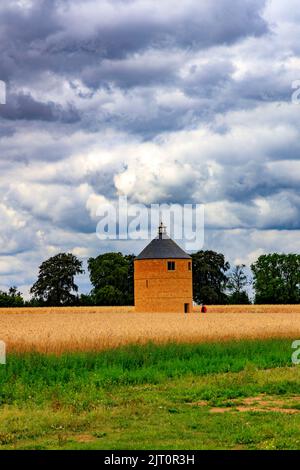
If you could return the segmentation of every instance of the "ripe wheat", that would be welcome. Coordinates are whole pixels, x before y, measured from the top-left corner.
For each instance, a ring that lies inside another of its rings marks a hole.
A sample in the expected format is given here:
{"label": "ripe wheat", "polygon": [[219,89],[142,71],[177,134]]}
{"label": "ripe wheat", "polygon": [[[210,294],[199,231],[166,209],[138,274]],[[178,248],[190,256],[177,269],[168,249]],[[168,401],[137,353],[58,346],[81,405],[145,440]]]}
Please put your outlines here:
{"label": "ripe wheat", "polygon": [[133,307],[101,307],[10,309],[0,309],[0,339],[6,342],[8,351],[22,352],[29,351],[35,351],[59,354],[66,351],[96,351],[133,343],[142,344],[151,341],[158,343],[175,342],[194,343],[212,341],[223,341],[233,339],[262,339],[287,337],[293,339],[300,339],[300,305],[283,306],[279,305],[273,306],[256,305],[254,306],[209,306],[207,314],[201,314],[199,308],[195,308],[193,313],[187,314],[162,313],[150,314],[135,312]]}

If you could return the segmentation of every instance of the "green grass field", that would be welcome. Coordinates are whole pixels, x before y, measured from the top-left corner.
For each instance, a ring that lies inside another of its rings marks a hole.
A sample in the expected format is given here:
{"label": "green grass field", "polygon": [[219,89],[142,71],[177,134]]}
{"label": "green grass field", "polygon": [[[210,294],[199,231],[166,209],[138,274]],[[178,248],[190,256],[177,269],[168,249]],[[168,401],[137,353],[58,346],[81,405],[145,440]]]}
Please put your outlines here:
{"label": "green grass field", "polygon": [[170,344],[163,346],[152,345],[126,347],[99,353],[77,353],[60,356],[49,356],[36,354],[8,355],[6,366],[0,366],[0,449],[300,449],[300,366],[293,366],[291,360],[291,340],[270,340],[266,341],[245,341],[215,344],[185,345]]}

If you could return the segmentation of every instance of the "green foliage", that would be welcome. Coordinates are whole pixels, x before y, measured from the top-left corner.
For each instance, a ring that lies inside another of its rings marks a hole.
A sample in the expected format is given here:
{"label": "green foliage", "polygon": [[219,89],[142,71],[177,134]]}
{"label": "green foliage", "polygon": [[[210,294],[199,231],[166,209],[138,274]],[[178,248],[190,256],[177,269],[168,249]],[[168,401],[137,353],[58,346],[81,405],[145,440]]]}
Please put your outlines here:
{"label": "green foliage", "polygon": [[259,304],[296,304],[300,302],[300,255],[294,254],[275,254],[261,255],[255,263],[251,267],[254,274],[254,286],[256,293],[255,302]]}
{"label": "green foliage", "polygon": [[95,299],[93,295],[89,294],[81,294],[79,298],[79,305],[82,306],[92,306],[96,305],[95,303]]}
{"label": "green foliage", "polygon": [[193,272],[193,291],[194,299],[198,304],[202,303],[209,304],[222,304],[227,303],[227,297],[225,293],[227,278],[226,273],[230,268],[230,264],[226,262],[223,254],[212,251],[202,251],[192,254]]}
{"label": "green foliage", "polygon": [[245,267],[247,267],[243,264],[241,265],[236,265],[232,270],[228,278],[228,282],[227,287],[230,291],[235,292],[240,292],[244,290],[248,283],[247,277],[245,273]]}
{"label": "green foliage", "polygon": [[78,292],[78,287],[73,280],[75,276],[84,272],[82,268],[82,262],[74,255],[70,253],[61,253],[50,258],[42,263],[39,269],[39,273],[37,282],[32,287],[30,292],[32,293],[39,303],[44,303],[51,306],[70,305],[76,303],[77,297],[71,292]]}
{"label": "green foliage", "polygon": [[246,266],[244,264],[240,265],[236,265],[233,269],[228,277],[227,286],[227,290],[229,291],[228,300],[228,304],[238,304],[243,305],[250,304],[249,296],[246,291],[246,288],[249,283],[245,270]]}
{"label": "green foliage", "polygon": [[2,404],[16,402],[22,402],[30,396],[32,401],[42,402],[48,399],[54,392],[69,401],[75,393],[94,389],[105,388],[117,385],[132,385],[150,383],[155,384],[160,383],[167,379],[192,375],[199,376],[216,373],[238,372],[248,368],[250,363],[256,368],[266,369],[291,365],[291,340],[269,340],[267,341],[239,341],[226,343],[184,344],[171,343],[166,345],[156,345],[151,343],[142,346],[138,345],[117,348],[98,353],[70,353],[59,356],[36,354],[9,355],[6,367],[0,367],[0,400]]}
{"label": "green foliage", "polygon": [[43,301],[38,299],[39,298],[32,297],[31,299],[27,300],[24,302],[24,306],[29,308],[40,307],[44,305],[44,303]]}
{"label": "green foliage", "polygon": [[234,292],[228,295],[228,304],[233,305],[247,305],[251,303],[248,296],[247,292],[243,291],[241,292]]}
{"label": "green foliage", "polygon": [[[133,346],[97,353],[77,353],[60,356],[49,356],[37,354],[8,355],[7,365],[0,368],[0,449],[154,449],[235,449],[286,449],[299,448],[300,414],[290,415],[273,411],[269,413],[235,411],[235,406],[243,398],[269,394],[274,400],[281,399],[284,407],[291,406],[293,395],[297,397],[300,386],[298,368],[290,365],[291,342],[287,340],[269,340],[206,344],[181,344]],[[211,406],[226,408],[226,413],[210,413]]]}
{"label": "green foliage", "polygon": [[121,253],[106,253],[94,258],[90,258],[88,261],[88,267],[90,275],[90,279],[93,286],[92,296],[96,305],[132,305],[134,300],[133,266],[134,255],[124,255]]}
{"label": "green foliage", "polygon": [[[44,261],[40,267],[38,279],[31,289],[33,297],[30,301],[24,302],[21,293],[14,288],[10,288],[9,292],[0,292],[0,307],[9,307],[51,305],[55,306],[68,305],[132,305],[134,301],[134,255],[124,255],[120,253],[107,253],[88,259],[88,267],[93,288],[89,296],[83,294],[79,297],[73,294],[79,290],[74,281],[75,274],[83,273],[82,262],[70,253],[61,253]],[[246,288],[248,281],[245,271],[245,265],[238,265],[228,274],[230,267],[223,254],[212,251],[200,251],[192,254],[193,272],[193,285],[194,299],[197,303],[214,304],[250,304]],[[255,303],[262,304],[295,304],[300,302],[300,255],[294,254],[275,254],[261,255],[251,267],[254,275]]]}
{"label": "green foliage", "polygon": [[10,287],[8,292],[0,291],[0,308],[11,307],[23,307],[24,305],[24,300],[21,293],[19,291],[18,292],[16,287]]}
{"label": "green foliage", "polygon": [[123,292],[116,287],[115,287],[111,285],[107,285],[103,287],[94,291],[94,295],[93,296],[95,301],[95,305],[108,306],[112,306],[110,305],[118,306],[125,305],[129,302],[128,301],[126,296],[124,296]]}

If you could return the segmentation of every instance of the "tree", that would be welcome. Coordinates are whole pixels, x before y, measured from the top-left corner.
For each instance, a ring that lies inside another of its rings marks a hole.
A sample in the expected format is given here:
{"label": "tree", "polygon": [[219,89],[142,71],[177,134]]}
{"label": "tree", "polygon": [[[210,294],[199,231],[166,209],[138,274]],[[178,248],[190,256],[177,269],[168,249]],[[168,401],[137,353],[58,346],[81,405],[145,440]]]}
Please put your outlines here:
{"label": "tree", "polygon": [[251,303],[248,295],[246,291],[241,291],[243,292],[235,292],[231,293],[228,297],[228,304],[235,305],[247,305]]}
{"label": "tree", "polygon": [[79,298],[79,305],[82,306],[94,306],[95,304],[95,298],[90,294],[81,294]]}
{"label": "tree", "polygon": [[122,305],[126,304],[126,300],[124,303],[124,295],[122,291],[115,287],[110,285],[107,285],[95,291],[94,297],[95,299],[95,305],[107,306],[118,305]]}
{"label": "tree", "polygon": [[248,279],[245,273],[245,267],[247,267],[244,264],[240,265],[236,265],[233,269],[231,273],[228,278],[227,287],[230,293],[227,301],[231,304],[249,304],[250,302],[248,295],[245,289],[248,284]]}
{"label": "tree", "polygon": [[21,293],[17,290],[17,287],[10,287],[8,292],[0,291],[0,307],[20,307],[24,306],[24,300]]}
{"label": "tree", "polygon": [[106,253],[94,258],[90,258],[88,261],[88,267],[90,275],[90,279],[93,286],[92,295],[94,297],[96,305],[132,305],[134,300],[133,262],[134,258],[134,255],[124,255],[121,253]]}
{"label": "tree", "polygon": [[70,305],[76,303],[77,296],[72,293],[74,292],[78,292],[78,287],[74,282],[74,278],[77,274],[81,274],[85,271],[82,268],[82,262],[74,255],[70,253],[61,253],[50,258],[42,263],[39,269],[39,273],[37,282],[32,287],[30,291],[38,301],[47,305],[59,306],[60,305]]}
{"label": "tree", "polygon": [[255,299],[255,303],[261,304],[265,303],[284,304],[300,303],[300,255],[294,254],[282,254],[272,253],[274,254],[261,255],[255,263],[251,266],[254,276]]}
{"label": "tree", "polygon": [[230,264],[226,262],[223,254],[212,251],[204,251],[202,250],[192,255],[193,273],[193,287],[194,299],[197,303],[214,304],[220,304],[227,303],[227,297],[225,293],[227,278],[226,273],[230,268]]}

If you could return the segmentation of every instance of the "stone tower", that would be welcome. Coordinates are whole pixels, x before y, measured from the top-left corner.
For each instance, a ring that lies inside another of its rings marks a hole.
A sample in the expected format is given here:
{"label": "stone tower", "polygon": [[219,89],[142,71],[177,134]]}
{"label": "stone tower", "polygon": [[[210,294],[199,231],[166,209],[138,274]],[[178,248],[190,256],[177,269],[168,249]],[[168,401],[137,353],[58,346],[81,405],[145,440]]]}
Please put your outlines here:
{"label": "stone tower", "polygon": [[138,256],[134,259],[134,278],[135,300],[135,308],[136,312],[175,312],[187,313],[192,311],[193,302],[192,297],[192,258],[174,242],[166,233],[166,227],[161,223],[158,230],[158,236],[150,242]]}

